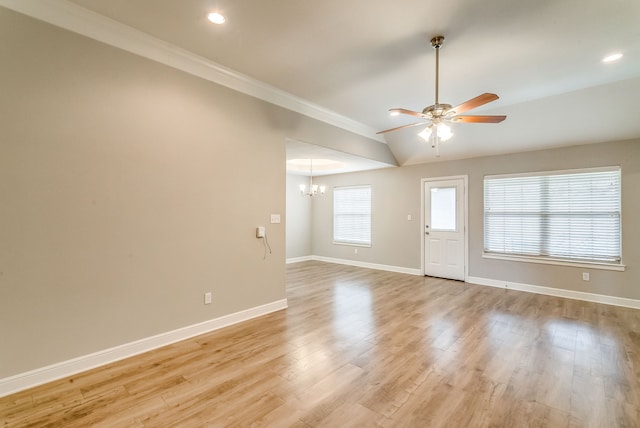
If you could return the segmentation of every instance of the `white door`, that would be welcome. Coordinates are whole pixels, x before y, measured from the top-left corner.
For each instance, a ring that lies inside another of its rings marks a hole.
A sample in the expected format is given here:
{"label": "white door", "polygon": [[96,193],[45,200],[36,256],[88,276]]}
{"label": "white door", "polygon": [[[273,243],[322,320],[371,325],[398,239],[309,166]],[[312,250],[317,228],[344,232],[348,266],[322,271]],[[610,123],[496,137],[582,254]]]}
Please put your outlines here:
{"label": "white door", "polygon": [[465,180],[461,178],[434,181],[424,181],[424,187],[425,217],[424,221],[425,227],[424,233],[425,275],[465,281],[465,205]]}

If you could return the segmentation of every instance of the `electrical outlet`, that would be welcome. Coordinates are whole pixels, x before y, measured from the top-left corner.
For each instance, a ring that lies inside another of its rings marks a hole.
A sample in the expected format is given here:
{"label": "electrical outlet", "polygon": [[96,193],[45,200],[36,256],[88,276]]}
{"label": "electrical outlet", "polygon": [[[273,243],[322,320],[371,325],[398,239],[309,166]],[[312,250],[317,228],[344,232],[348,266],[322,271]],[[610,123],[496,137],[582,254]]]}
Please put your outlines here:
{"label": "electrical outlet", "polygon": [[205,305],[213,303],[212,302],[212,293],[210,292],[206,292],[204,295],[204,303]]}
{"label": "electrical outlet", "polygon": [[354,254],[358,254],[358,250],[356,247],[354,250]]}
{"label": "electrical outlet", "polygon": [[585,281],[590,281],[590,274],[587,272],[583,272],[582,275],[582,280]]}
{"label": "electrical outlet", "polygon": [[281,221],[280,214],[271,214],[270,218],[270,222],[273,224],[279,224]]}

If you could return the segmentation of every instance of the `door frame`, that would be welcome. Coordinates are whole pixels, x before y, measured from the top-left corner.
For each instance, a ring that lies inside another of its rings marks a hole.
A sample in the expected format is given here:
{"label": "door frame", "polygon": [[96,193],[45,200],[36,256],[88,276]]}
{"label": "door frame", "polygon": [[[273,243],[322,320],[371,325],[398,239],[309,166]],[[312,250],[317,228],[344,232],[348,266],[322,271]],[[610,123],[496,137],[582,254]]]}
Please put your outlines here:
{"label": "door frame", "polygon": [[431,182],[463,179],[463,201],[464,207],[463,212],[464,234],[464,281],[466,281],[468,277],[469,244],[468,241],[469,234],[468,221],[468,175],[458,175],[454,176],[421,178],[421,227],[420,231],[421,237],[421,266],[422,276],[426,276],[425,257],[426,252],[425,245],[425,202],[425,187],[427,183]]}

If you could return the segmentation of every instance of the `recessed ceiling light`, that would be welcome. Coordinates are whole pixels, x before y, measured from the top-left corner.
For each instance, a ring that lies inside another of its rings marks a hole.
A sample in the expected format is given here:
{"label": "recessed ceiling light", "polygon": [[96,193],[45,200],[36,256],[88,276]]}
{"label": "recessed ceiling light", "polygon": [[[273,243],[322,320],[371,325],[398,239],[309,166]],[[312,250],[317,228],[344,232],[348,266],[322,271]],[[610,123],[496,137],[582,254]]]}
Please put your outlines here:
{"label": "recessed ceiling light", "polygon": [[614,53],[603,58],[602,61],[602,62],[606,63],[616,61],[622,58],[624,54],[620,53]]}
{"label": "recessed ceiling light", "polygon": [[207,15],[208,20],[215,24],[223,24],[226,20],[226,18],[221,14],[217,12],[212,12]]}
{"label": "recessed ceiling light", "polygon": [[398,116],[401,114],[397,111],[391,111],[390,114],[390,116]]}

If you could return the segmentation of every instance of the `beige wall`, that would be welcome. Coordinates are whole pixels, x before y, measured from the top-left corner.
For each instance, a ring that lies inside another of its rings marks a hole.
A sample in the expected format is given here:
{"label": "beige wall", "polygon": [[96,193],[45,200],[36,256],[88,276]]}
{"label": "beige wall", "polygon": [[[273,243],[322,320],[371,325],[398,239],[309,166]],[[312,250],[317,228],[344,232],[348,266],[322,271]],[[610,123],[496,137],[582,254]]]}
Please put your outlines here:
{"label": "beige wall", "polygon": [[[640,187],[640,141],[605,144],[322,177],[327,186],[367,184],[373,185],[373,245],[354,255],[352,247],[331,245],[331,194],[314,202],[306,221],[311,225],[311,240],[285,254],[285,228],[291,220],[285,206],[285,138],[336,148],[387,163],[395,163],[387,146],[122,51],[0,8],[0,243],[0,378],[5,377],[285,298],[284,258],[310,254],[420,269],[420,179],[429,177],[470,174],[470,275],[640,299],[635,260],[640,259],[640,230],[635,225],[640,203],[636,190]],[[580,281],[580,269],[482,259],[482,176],[488,174],[585,167],[621,164],[623,173],[623,257],[628,266],[627,272],[592,271],[590,283]],[[255,226],[266,225],[273,253],[264,261],[262,242],[255,238]],[[213,291],[213,305],[202,305],[204,291]],[[270,213],[281,213],[283,224],[269,224]]]}
{"label": "beige wall", "polygon": [[[357,152],[385,161],[391,155],[384,145],[97,42],[0,8],[0,240],[0,378],[13,375],[285,298],[285,223],[269,224],[270,213],[285,215],[285,141],[287,137],[325,145],[344,143]],[[255,238],[255,226],[266,225],[273,254],[264,261],[262,242]],[[203,305],[203,293],[213,291],[213,305]]]}
{"label": "beige wall", "polygon": [[[640,210],[640,140],[577,146],[567,148],[402,167],[366,172],[322,177],[330,195],[314,204],[312,235],[312,255],[416,269],[421,269],[421,179],[457,175],[469,175],[469,276],[636,299],[640,299],[638,267],[634,264],[640,259],[640,229],[636,225]],[[621,272],[486,259],[482,258],[483,244],[483,175],[581,168],[620,164],[622,171],[623,262],[627,264],[627,271]],[[353,247],[332,244],[332,200],[331,189],[335,186],[370,184],[372,188],[372,248],[359,248],[356,256]],[[584,271],[590,272],[591,280],[584,283],[580,274]],[[413,221],[407,221],[407,214],[412,214]]]}
{"label": "beige wall", "polygon": [[311,255],[311,242],[312,200],[310,197],[301,195],[299,189],[299,184],[309,185],[309,177],[291,174],[287,174],[286,179],[286,258],[289,259],[303,257],[307,257]]}

